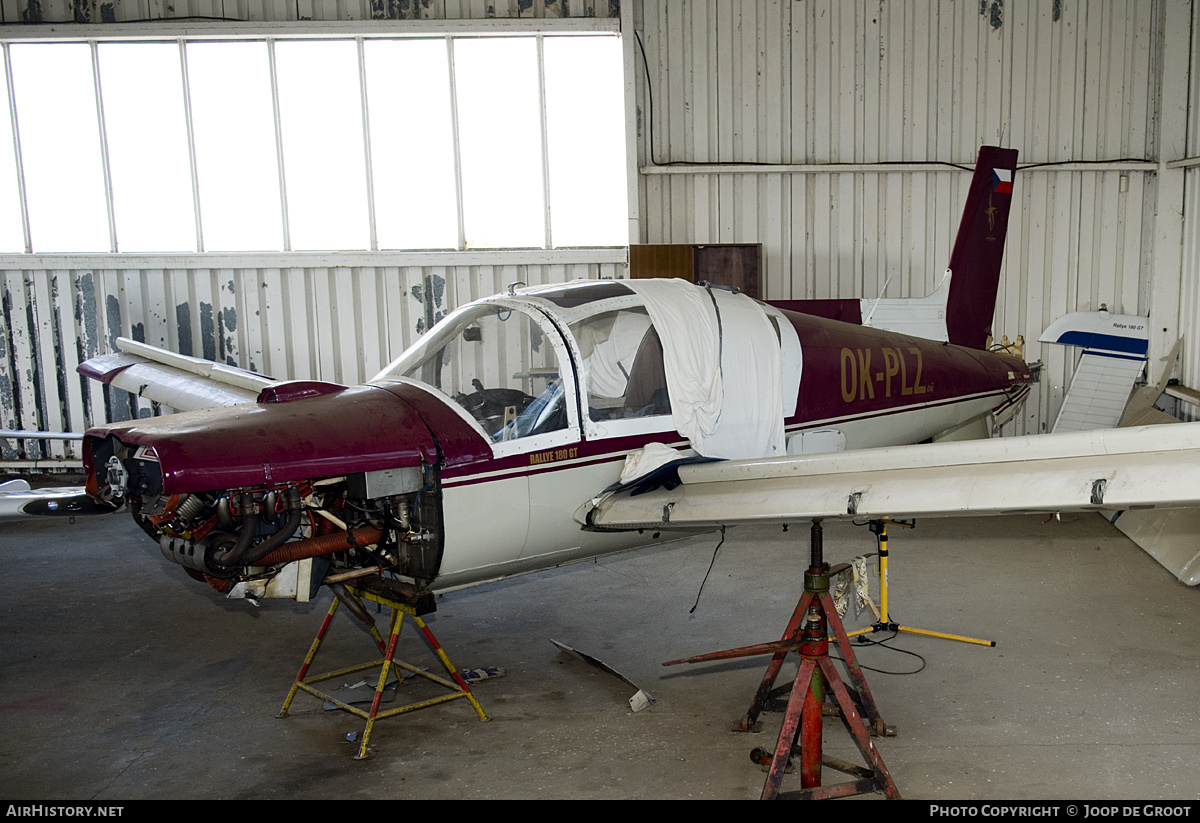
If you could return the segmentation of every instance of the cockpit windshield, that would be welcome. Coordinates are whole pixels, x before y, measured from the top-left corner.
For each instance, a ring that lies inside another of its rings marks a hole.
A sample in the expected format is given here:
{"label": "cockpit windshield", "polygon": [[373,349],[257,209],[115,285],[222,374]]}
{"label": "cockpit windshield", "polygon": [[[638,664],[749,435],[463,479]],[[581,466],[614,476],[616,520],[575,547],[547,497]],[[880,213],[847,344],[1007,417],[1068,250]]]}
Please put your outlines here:
{"label": "cockpit windshield", "polygon": [[484,304],[467,310],[449,323],[435,328],[427,338],[400,358],[380,378],[406,377],[417,379],[445,393],[469,413],[492,440],[498,442],[554,431],[569,426],[559,360],[545,330],[528,314],[503,306]]}
{"label": "cockpit windshield", "polygon": [[435,387],[461,406],[495,443],[560,430],[573,426],[575,397],[564,397],[567,386],[581,386],[584,413],[595,424],[671,414],[661,341],[644,306],[632,291],[620,283],[602,282],[539,291],[535,297],[546,299],[560,314],[578,348],[581,366],[570,382],[562,376],[571,369],[567,346],[558,338],[559,330],[536,309],[488,302],[472,305],[448,317],[377,377],[381,379],[411,378]]}

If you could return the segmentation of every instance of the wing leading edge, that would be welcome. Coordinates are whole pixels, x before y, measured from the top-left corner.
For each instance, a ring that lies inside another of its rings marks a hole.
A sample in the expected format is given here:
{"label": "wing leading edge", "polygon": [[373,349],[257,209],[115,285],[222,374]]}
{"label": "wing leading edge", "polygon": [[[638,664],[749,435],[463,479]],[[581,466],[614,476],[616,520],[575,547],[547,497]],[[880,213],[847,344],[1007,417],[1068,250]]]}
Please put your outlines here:
{"label": "wing leading edge", "polygon": [[621,489],[596,498],[577,511],[576,518],[590,528],[613,530],[654,527],[702,528],[720,525],[797,522],[813,518],[854,518],[985,515],[1189,507],[1200,505],[1200,422],[1166,427],[1153,426],[861,450],[852,452],[679,466],[679,486],[635,494]]}

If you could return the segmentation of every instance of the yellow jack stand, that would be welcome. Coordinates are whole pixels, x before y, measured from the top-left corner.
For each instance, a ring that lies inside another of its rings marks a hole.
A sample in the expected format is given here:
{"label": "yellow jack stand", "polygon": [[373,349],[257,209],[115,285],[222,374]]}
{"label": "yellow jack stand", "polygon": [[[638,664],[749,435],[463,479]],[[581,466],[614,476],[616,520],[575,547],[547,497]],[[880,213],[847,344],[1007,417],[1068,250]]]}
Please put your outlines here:
{"label": "yellow jack stand", "polygon": [[870,521],[870,530],[877,536],[878,546],[880,586],[880,605],[878,621],[869,627],[849,632],[847,636],[851,637],[884,631],[898,631],[992,647],[996,645],[994,641],[904,626],[890,621],[889,616],[888,585],[888,562],[889,556],[887,538],[887,527],[889,523],[905,528],[915,528],[915,522],[893,520],[886,517]]}
{"label": "yellow jack stand", "polygon": [[[353,586],[337,587],[338,592],[297,675],[278,716],[285,717],[298,690],[303,690],[367,721],[357,759],[365,759],[371,734],[377,720],[462,698],[467,699],[483,721],[489,719],[421,616],[435,611],[436,606],[431,593],[404,584],[382,579],[366,579]],[[361,603],[361,597],[391,608],[390,635],[387,645],[372,623],[369,629],[383,657],[363,664],[310,677],[306,676],[343,598],[347,595],[358,602],[347,602],[347,607],[356,613],[365,613]],[[381,712],[379,708],[389,673],[393,666],[405,669],[449,689],[449,694]],[[365,712],[316,689],[312,684],[376,667],[382,667],[370,710]],[[405,614],[411,616],[453,681],[428,673],[394,657],[403,620]]]}

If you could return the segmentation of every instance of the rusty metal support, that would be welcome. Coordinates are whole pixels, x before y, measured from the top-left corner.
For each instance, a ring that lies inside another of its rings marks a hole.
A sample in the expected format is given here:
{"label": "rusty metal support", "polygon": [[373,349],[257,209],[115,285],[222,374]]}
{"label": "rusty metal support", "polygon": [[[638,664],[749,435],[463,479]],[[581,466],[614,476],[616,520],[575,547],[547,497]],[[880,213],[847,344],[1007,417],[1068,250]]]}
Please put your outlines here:
{"label": "rusty metal support", "polygon": [[[760,749],[751,754],[752,760],[770,768],[761,799],[824,799],[881,791],[890,799],[900,799],[900,794],[871,739],[871,731],[883,735],[886,729],[828,590],[831,570],[823,559],[821,520],[813,520],[810,567],[805,574],[805,589],[786,627],[781,640],[691,657],[665,663],[700,662],[772,653],[772,657],[748,711],[735,730],[751,731],[770,697],[784,659],[790,651],[798,651],[802,660],[791,690],[778,741],[773,754]],[[867,770],[822,755],[822,717],[827,689],[832,691],[841,715],[868,766]],[[800,755],[801,790],[782,793],[780,785],[795,753]],[[838,644],[856,695],[852,696],[828,653],[830,632]],[[850,782],[821,787],[823,765],[859,778]]]}

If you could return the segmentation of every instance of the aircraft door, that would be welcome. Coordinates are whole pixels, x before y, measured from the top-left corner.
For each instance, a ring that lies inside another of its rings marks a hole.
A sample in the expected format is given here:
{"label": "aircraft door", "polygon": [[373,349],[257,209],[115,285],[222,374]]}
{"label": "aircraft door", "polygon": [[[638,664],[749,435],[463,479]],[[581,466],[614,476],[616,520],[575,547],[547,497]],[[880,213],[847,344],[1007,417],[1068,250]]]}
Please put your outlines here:
{"label": "aircraft door", "polygon": [[565,562],[574,556],[606,551],[608,546],[631,538],[582,531],[571,516],[578,505],[619,478],[627,451],[662,433],[674,433],[663,361],[662,343],[645,309],[634,300],[622,307],[592,314],[569,325],[579,376],[579,397],[587,443],[587,457],[573,448],[552,455],[557,465],[550,470],[530,473],[531,526],[523,558],[558,554]]}
{"label": "aircraft door", "polygon": [[570,353],[562,334],[547,317],[524,301],[494,298],[453,319],[415,362],[406,363],[403,376],[420,380],[448,396],[462,415],[470,418],[490,443],[493,460],[468,477],[446,477],[443,484],[447,544],[457,545],[453,569],[443,564],[443,576],[470,569],[493,568],[498,575],[520,571],[518,563],[530,529],[530,473],[577,450],[580,434],[576,383]]}

